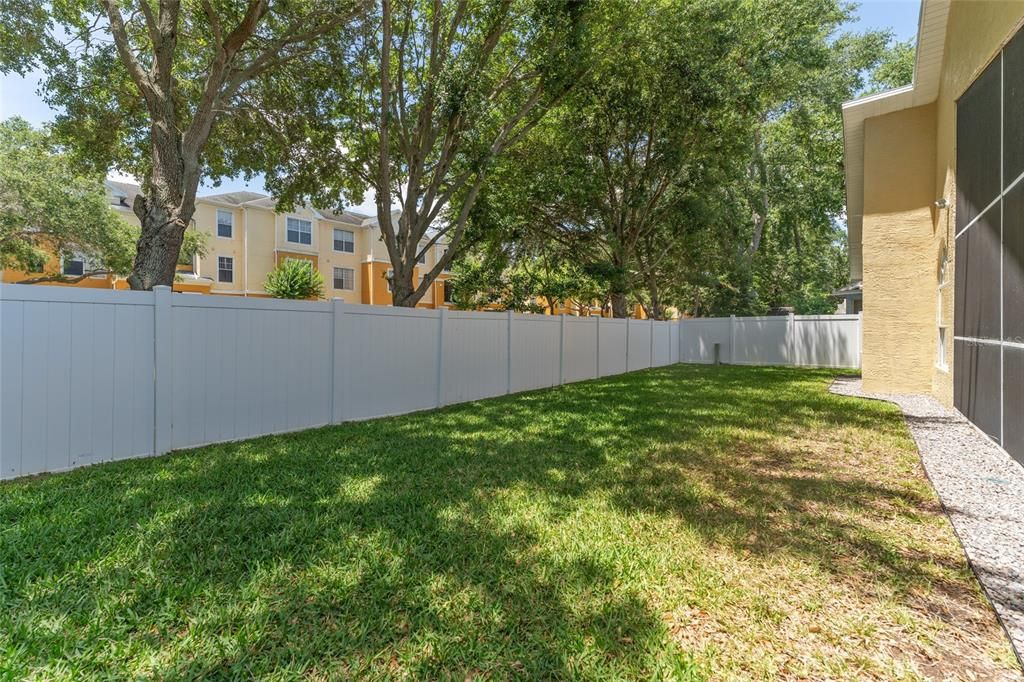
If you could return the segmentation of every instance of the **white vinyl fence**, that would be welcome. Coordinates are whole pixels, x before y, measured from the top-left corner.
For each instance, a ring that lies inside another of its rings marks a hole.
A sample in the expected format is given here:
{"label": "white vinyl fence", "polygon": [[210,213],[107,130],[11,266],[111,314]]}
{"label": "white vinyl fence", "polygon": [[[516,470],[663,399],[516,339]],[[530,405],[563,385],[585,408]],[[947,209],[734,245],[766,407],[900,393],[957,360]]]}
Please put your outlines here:
{"label": "white vinyl fence", "polygon": [[680,361],[687,363],[720,363],[746,365],[788,365],[812,367],[855,368],[860,367],[861,347],[861,321],[859,315],[837,315],[807,316],[790,315],[763,317],[697,318],[680,321]]}
{"label": "white vinyl fence", "polygon": [[0,284],[0,479],[70,469],[96,462],[160,454],[170,450],[408,412],[681,362],[714,362],[714,344],[719,344],[719,361],[755,364],[859,365],[858,318],[761,318],[665,322],[400,308],[320,302],[174,294],[164,287],[142,292]]}

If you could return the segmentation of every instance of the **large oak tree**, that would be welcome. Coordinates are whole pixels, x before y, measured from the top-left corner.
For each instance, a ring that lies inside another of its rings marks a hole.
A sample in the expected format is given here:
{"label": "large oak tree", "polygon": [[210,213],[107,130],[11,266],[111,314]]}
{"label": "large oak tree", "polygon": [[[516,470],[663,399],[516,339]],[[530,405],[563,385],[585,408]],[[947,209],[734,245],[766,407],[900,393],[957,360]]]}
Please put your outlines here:
{"label": "large oak tree", "polygon": [[[348,52],[339,55],[353,75],[352,81],[335,79],[324,92],[335,109],[289,151],[290,164],[269,182],[288,202],[310,197],[317,204],[337,203],[339,195],[359,200],[367,187],[375,193],[379,225],[392,267],[392,297],[395,306],[415,306],[461,248],[467,221],[494,162],[515,145],[567,94],[584,70],[586,0],[381,0]],[[412,274],[419,258],[438,242],[447,244],[447,252],[416,283]],[[393,204],[402,209],[399,218],[392,213]]]}
{"label": "large oak tree", "polygon": [[143,179],[143,191],[132,206],[142,225],[129,284],[136,290],[171,284],[184,234],[193,214],[200,180],[254,170],[247,165],[252,159],[281,157],[266,149],[256,156],[248,146],[272,147],[278,139],[273,126],[295,127],[306,123],[289,119],[296,101],[304,99],[303,65],[326,44],[344,42],[339,34],[361,11],[365,0],[134,0],[55,0],[43,8],[37,2],[29,13],[22,1],[1,5],[0,23],[18,27],[19,39],[0,52],[0,70],[23,72],[36,64],[45,70],[44,95],[59,112],[54,131],[76,150],[80,160],[104,171],[113,166]]}

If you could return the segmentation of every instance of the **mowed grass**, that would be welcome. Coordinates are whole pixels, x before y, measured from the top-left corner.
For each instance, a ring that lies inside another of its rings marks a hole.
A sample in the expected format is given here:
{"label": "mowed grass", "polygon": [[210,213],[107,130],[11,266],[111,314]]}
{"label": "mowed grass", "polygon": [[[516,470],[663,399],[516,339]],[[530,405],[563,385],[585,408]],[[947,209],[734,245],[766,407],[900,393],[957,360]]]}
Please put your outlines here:
{"label": "mowed grass", "polygon": [[918,678],[1017,679],[1012,652],[979,589],[922,470],[901,418],[893,406],[829,395],[830,372],[773,368],[676,366],[433,411],[206,448],[0,485],[0,678],[62,678],[475,679],[771,679]]}

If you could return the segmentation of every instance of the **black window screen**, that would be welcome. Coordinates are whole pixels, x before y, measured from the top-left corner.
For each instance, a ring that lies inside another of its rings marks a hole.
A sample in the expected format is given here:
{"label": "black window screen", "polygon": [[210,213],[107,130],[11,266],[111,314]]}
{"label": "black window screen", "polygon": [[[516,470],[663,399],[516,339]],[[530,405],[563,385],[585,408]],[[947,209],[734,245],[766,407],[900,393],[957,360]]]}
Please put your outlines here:
{"label": "black window screen", "polygon": [[956,130],[956,207],[954,357],[954,403],[961,412],[1020,461],[1024,462],[1024,181],[1024,34],[1019,32],[958,100]]}

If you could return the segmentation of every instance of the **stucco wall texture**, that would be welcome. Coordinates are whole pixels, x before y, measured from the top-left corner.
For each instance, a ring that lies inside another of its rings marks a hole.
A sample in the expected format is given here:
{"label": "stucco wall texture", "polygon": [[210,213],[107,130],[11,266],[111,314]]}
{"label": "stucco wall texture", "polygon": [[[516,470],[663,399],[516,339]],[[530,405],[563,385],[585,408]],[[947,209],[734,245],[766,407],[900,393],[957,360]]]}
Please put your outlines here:
{"label": "stucco wall texture", "polygon": [[[938,274],[944,253],[947,281],[954,281],[956,177],[956,101],[1024,21],[1024,0],[991,1],[953,0],[949,14],[938,98],[934,103],[865,120],[864,146],[864,225],[863,229],[864,289],[863,375],[865,391],[929,392],[949,407],[952,403],[952,358],[953,290],[950,284],[940,296]],[[948,325],[945,362],[938,357],[938,325]],[[950,208],[937,210],[934,201],[945,197]]]}

